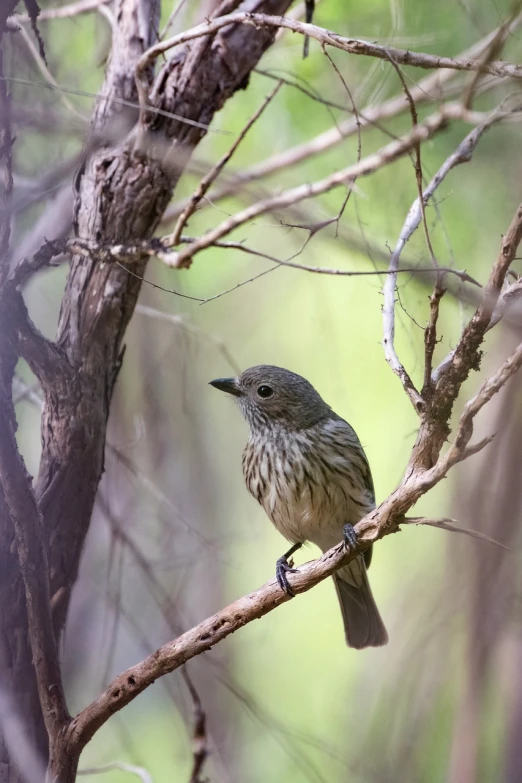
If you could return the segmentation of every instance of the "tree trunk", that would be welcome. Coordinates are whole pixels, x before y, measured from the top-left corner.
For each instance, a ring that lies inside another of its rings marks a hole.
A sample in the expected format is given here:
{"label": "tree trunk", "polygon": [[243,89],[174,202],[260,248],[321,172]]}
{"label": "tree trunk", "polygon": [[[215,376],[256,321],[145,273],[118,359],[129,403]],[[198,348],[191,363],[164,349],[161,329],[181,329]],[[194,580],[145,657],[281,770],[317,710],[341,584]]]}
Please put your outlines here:
{"label": "tree trunk", "polygon": [[[35,358],[35,367],[43,389],[42,452],[36,494],[46,529],[54,626],[57,641],[64,626],[72,588],[77,578],[82,549],[89,526],[96,492],[104,467],[104,449],[110,402],[122,358],[124,336],[140,290],[140,280],[119,266],[102,265],[91,259],[73,257],[59,320],[57,364],[48,367],[42,357]],[[112,50],[93,122],[94,133],[104,136],[104,142],[85,162],[76,178],[75,234],[102,242],[127,242],[151,237],[188,159],[206,130],[149,111],[136,134],[137,110],[122,107],[121,100],[138,103],[134,72],[139,57],[157,38],[160,0],[116,0]],[[276,31],[244,25],[231,25],[212,36],[196,40],[164,64],[149,98],[154,107],[207,125],[229,97],[246,86],[250,72],[273,40]],[[0,615],[0,696],[9,697],[8,683],[16,697],[16,707],[31,747],[45,761],[48,757],[48,744],[42,720],[28,638],[24,588],[19,568],[11,522],[3,507],[0,513],[0,597],[3,609]],[[60,757],[60,739],[55,738],[51,777],[69,783],[75,779],[77,759],[67,759],[65,747]],[[12,765],[14,749],[4,741],[0,746],[0,783],[18,783],[19,773]],[[246,0],[241,9],[283,15],[292,0]],[[2,404],[10,404],[10,385],[16,355],[5,369]],[[230,12],[239,4],[233,0],[221,3],[221,13]],[[141,277],[146,261],[131,270]],[[147,76],[152,87],[152,69]]]}

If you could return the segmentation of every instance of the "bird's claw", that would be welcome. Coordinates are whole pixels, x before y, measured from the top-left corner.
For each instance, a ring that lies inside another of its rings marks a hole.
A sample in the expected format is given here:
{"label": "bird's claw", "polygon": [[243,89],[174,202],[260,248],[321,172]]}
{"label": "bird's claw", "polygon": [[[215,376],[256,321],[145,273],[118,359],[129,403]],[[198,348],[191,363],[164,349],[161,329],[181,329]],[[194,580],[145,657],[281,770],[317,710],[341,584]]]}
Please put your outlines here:
{"label": "bird's claw", "polygon": [[288,581],[286,574],[289,573],[297,573],[299,569],[293,568],[293,559],[288,560],[286,556],[284,555],[276,560],[276,579],[281,590],[291,597],[295,597],[295,594]]}
{"label": "bird's claw", "polygon": [[346,550],[351,549],[358,551],[357,535],[354,528],[350,523],[346,523],[343,527],[343,535],[344,547]]}

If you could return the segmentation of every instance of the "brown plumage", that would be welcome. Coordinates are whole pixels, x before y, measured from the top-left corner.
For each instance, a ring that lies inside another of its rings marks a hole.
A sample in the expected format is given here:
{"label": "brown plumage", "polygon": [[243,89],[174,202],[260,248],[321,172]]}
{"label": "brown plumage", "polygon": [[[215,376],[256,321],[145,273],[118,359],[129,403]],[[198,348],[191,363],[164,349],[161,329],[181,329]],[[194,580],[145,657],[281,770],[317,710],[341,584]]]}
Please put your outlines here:
{"label": "brown plumage", "polygon": [[[285,574],[291,569],[287,558],[305,541],[311,541],[326,552],[343,538],[343,528],[350,538],[350,527],[375,507],[373,482],[366,456],[354,430],[329,407],[306,379],[282,368],[263,365],[248,369],[239,377],[211,381],[212,385],[235,396],[240,408],[250,427],[250,435],[243,454],[243,471],[248,489],[263,507],[276,528],[295,546],[278,561],[277,575],[281,588],[291,592]],[[371,592],[366,571],[371,559],[371,548],[336,573],[334,579],[341,607],[348,646],[359,648],[386,644],[388,637]]]}

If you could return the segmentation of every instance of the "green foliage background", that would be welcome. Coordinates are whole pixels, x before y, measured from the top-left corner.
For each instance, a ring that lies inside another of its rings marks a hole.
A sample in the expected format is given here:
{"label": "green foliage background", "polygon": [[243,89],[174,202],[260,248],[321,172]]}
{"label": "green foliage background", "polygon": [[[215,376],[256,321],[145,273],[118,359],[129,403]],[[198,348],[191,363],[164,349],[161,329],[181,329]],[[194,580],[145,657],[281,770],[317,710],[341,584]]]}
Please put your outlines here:
{"label": "green foliage background", "polygon": [[[368,454],[379,500],[395,489],[415,438],[416,418],[399,383],[385,362],[382,347],[382,277],[336,277],[280,268],[204,305],[144,285],[141,303],[182,319],[171,324],[136,313],[128,332],[126,357],[114,402],[109,437],[170,500],[169,507],[109,456],[102,489],[115,515],[139,544],[178,610],[176,620],[183,629],[270,578],[285,544],[244,489],[240,464],[247,429],[234,405],[206,385],[213,377],[233,374],[228,353],[242,369],[261,362],[281,365],[307,376],[331,405],[355,427]],[[388,647],[359,653],[345,648],[337,605],[330,581],[247,627],[190,667],[207,712],[211,756],[206,766],[211,781],[353,781],[416,781],[430,783],[447,780],[467,666],[466,559],[476,543],[427,528],[414,528],[378,543],[369,576],[391,636]],[[71,709],[80,709],[111,676],[172,636],[147,593],[147,583],[98,510],[91,532],[64,649]],[[454,171],[437,193],[437,206],[426,209],[438,262],[464,269],[483,283],[520,197],[519,125],[494,127],[482,140],[471,164]],[[340,34],[443,55],[456,55],[495,27],[508,12],[508,3],[410,0],[322,0],[316,9],[315,22]],[[105,727],[83,754],[84,768],[116,760],[143,765],[156,781],[188,781],[191,758],[191,706],[177,673],[156,685]],[[406,158],[357,183],[341,223],[385,252],[395,243],[417,189],[412,162]],[[244,141],[230,166],[236,171],[315,136],[347,116],[285,86]],[[110,39],[105,18],[87,16],[41,24],[51,73],[61,86],[93,93],[100,87]],[[151,260],[147,280],[203,300],[251,278],[274,264],[233,251],[211,250],[197,257],[190,271],[171,271]],[[17,173],[29,177],[70,156],[82,143],[58,94],[33,85],[13,84],[15,99],[28,105],[39,100],[62,119],[52,134],[28,129],[16,140]],[[265,56],[260,67],[298,80],[320,95],[351,106],[343,85],[314,40],[308,60],[302,61],[302,38],[287,32]],[[479,708],[480,781],[501,780],[503,765],[502,746],[509,714],[509,686],[496,669]],[[401,279],[397,348],[417,382],[422,378],[423,328],[427,320],[429,290],[405,274]],[[274,84],[255,73],[247,89],[236,94],[212,125],[228,134],[208,133],[194,156],[203,168],[223,153]],[[401,92],[398,77],[389,64],[330,51],[360,109]],[[280,225],[279,216],[266,215],[236,231],[232,239],[285,259],[297,251],[308,234]],[[269,179],[274,190],[320,178],[357,160],[358,138],[351,137],[322,155]],[[297,260],[305,265],[367,270],[373,261],[336,238],[332,225],[316,235]],[[61,267],[32,281],[26,296],[33,317],[48,335],[54,333],[66,269]],[[458,121],[422,148],[424,176],[428,179],[471,129]],[[453,513],[453,496],[473,474],[460,469],[419,504],[417,513],[435,517]],[[38,471],[39,411],[24,401],[18,405],[21,447],[33,472]],[[469,308],[448,295],[443,302],[438,360],[455,344]],[[188,234],[197,235],[245,203],[240,196],[205,208],[190,221]],[[305,206],[316,221],[337,214],[345,192],[341,188]],[[421,230],[407,247],[408,257],[425,265],[430,260]],[[389,141],[379,128],[362,135],[362,156]],[[15,225],[17,238],[30,228],[44,205],[35,205]],[[43,81],[28,58],[14,61],[21,78]],[[408,112],[384,125],[396,136],[412,127]],[[478,98],[476,109],[491,110],[503,96],[498,89]],[[520,54],[520,33],[516,31],[503,54],[514,62]],[[87,117],[93,99],[69,94],[69,101]],[[174,199],[191,193],[198,179],[187,172]],[[182,22],[187,26],[199,19],[200,5],[190,1]],[[411,67],[406,72],[411,85],[427,74]],[[105,778],[118,783],[129,774],[113,770]],[[499,336],[492,334],[487,345],[494,349]],[[317,556],[311,545],[302,558]],[[164,5],[163,24],[172,9]]]}

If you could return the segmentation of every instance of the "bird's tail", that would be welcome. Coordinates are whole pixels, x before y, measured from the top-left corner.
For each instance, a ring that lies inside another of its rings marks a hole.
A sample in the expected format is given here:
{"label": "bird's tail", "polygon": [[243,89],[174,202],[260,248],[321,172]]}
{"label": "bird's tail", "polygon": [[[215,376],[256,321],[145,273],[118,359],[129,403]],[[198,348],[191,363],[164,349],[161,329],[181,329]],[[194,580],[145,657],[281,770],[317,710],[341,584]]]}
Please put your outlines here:
{"label": "bird's tail", "polygon": [[368,647],[385,645],[388,641],[388,635],[372,594],[363,558],[359,556],[334,575],[334,580],[340,603],[344,625],[346,641],[349,647],[360,649]]}

